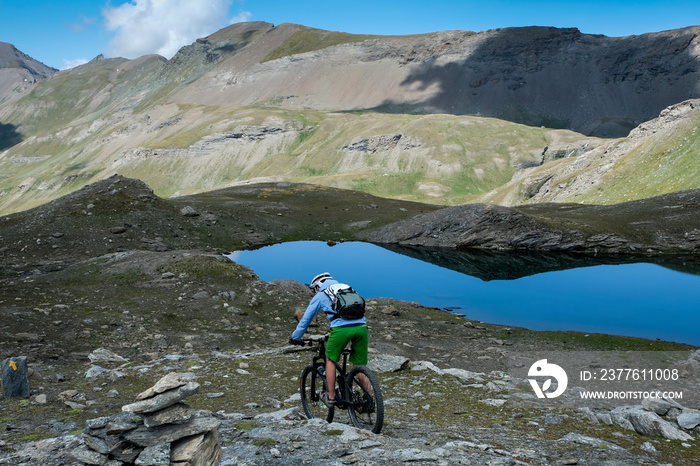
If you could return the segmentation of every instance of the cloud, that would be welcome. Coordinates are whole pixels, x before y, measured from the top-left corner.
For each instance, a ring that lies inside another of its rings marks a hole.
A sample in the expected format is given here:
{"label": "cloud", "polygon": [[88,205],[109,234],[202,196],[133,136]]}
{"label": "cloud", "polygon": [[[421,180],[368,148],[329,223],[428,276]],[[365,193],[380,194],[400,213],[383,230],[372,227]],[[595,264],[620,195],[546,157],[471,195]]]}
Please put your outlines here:
{"label": "cloud", "polygon": [[80,21],[76,21],[67,23],[67,27],[73,32],[78,33],[83,31],[88,26],[90,26],[96,23],[97,19],[93,17],[88,17],[84,15],[80,15]]}
{"label": "cloud", "polygon": [[63,59],[63,65],[60,70],[65,70],[77,67],[86,63],[88,63],[88,60],[84,59]]}
{"label": "cloud", "polygon": [[[198,38],[207,36],[236,21],[226,21],[233,0],[133,0],[116,7],[107,7],[102,11],[108,31],[114,31],[115,35],[108,45],[105,54],[111,57],[135,58],[152,53],[161,55],[169,59],[182,47],[190,44]],[[244,12],[235,17],[247,17]]]}
{"label": "cloud", "polygon": [[241,11],[229,21],[229,25],[241,22],[245,22],[250,21],[250,20],[253,16],[252,12],[246,11]]}

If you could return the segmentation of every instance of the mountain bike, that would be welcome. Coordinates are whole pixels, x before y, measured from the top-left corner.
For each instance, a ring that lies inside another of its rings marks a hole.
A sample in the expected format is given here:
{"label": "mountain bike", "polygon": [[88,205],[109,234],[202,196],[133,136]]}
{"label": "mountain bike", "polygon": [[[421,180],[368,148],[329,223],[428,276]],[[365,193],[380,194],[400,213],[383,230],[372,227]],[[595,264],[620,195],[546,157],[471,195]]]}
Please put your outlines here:
{"label": "mountain bike", "polygon": [[342,353],[342,366],[336,362],[336,403],[334,407],[328,408],[320,398],[321,393],[328,390],[325,374],[326,366],[325,348],[328,336],[321,338],[309,338],[300,340],[304,346],[309,346],[316,350],[317,354],[313,357],[312,363],[303,369],[300,378],[300,390],[302,406],[306,415],[309,419],[316,418],[325,418],[328,423],[333,421],[336,408],[348,410],[351,421],[357,428],[369,430],[379,435],[383,424],[384,411],[383,400],[379,383],[375,375],[368,367],[360,365],[354,366],[348,374],[346,371],[347,361],[350,350],[346,348]]}

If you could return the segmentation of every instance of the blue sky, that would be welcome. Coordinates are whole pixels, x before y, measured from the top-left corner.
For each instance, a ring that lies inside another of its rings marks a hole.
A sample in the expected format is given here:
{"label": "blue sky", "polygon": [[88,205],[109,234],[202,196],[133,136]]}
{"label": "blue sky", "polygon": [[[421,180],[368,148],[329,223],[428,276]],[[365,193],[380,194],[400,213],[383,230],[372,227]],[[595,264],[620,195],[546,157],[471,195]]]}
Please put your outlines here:
{"label": "blue sky", "polygon": [[403,0],[356,0],[351,2],[267,0],[66,0],[60,2],[45,0],[0,0],[0,41],[11,43],[23,52],[48,65],[61,69],[83,63],[100,54],[133,58],[150,53],[158,53],[169,58],[182,46],[238,21],[266,21],[275,24],[290,22],[318,28],[345,32],[396,35],[424,33],[442,30],[460,30],[481,31],[501,27],[536,26],[576,27],[585,33],[623,36],[678,28],[700,24],[700,0],[577,0],[569,1],[461,0],[435,0],[425,1]]}

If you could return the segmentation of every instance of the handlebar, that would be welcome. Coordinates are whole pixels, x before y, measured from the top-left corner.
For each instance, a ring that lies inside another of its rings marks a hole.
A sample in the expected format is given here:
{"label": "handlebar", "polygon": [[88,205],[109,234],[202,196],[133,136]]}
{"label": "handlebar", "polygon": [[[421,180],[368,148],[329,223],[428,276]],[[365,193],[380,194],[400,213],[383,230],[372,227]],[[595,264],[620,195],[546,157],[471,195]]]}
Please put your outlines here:
{"label": "handlebar", "polygon": [[312,346],[316,343],[320,343],[325,342],[328,340],[329,335],[325,335],[323,336],[313,336],[309,338],[303,338],[296,340],[290,338],[289,343],[293,345],[300,346]]}

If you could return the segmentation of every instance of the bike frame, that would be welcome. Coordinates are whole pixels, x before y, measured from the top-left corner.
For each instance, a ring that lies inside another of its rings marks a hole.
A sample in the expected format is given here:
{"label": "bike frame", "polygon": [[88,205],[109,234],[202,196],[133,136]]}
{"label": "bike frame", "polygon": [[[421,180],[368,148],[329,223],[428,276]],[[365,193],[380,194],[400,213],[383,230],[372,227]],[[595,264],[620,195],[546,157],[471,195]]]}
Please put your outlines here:
{"label": "bike frame", "polygon": [[[342,353],[343,359],[342,366],[337,362],[334,363],[336,367],[336,397],[336,407],[343,409],[347,409],[350,405],[354,403],[347,395],[346,390],[346,369],[349,350],[345,349]],[[321,364],[325,371],[327,359],[325,353],[326,344],[325,340],[321,340],[316,342],[318,343],[318,354],[314,356],[312,366],[315,373],[318,373],[319,364]],[[313,377],[311,389],[312,391],[312,401],[318,402],[319,398],[316,394],[316,377]],[[309,339],[309,345],[313,345],[314,341]]]}

